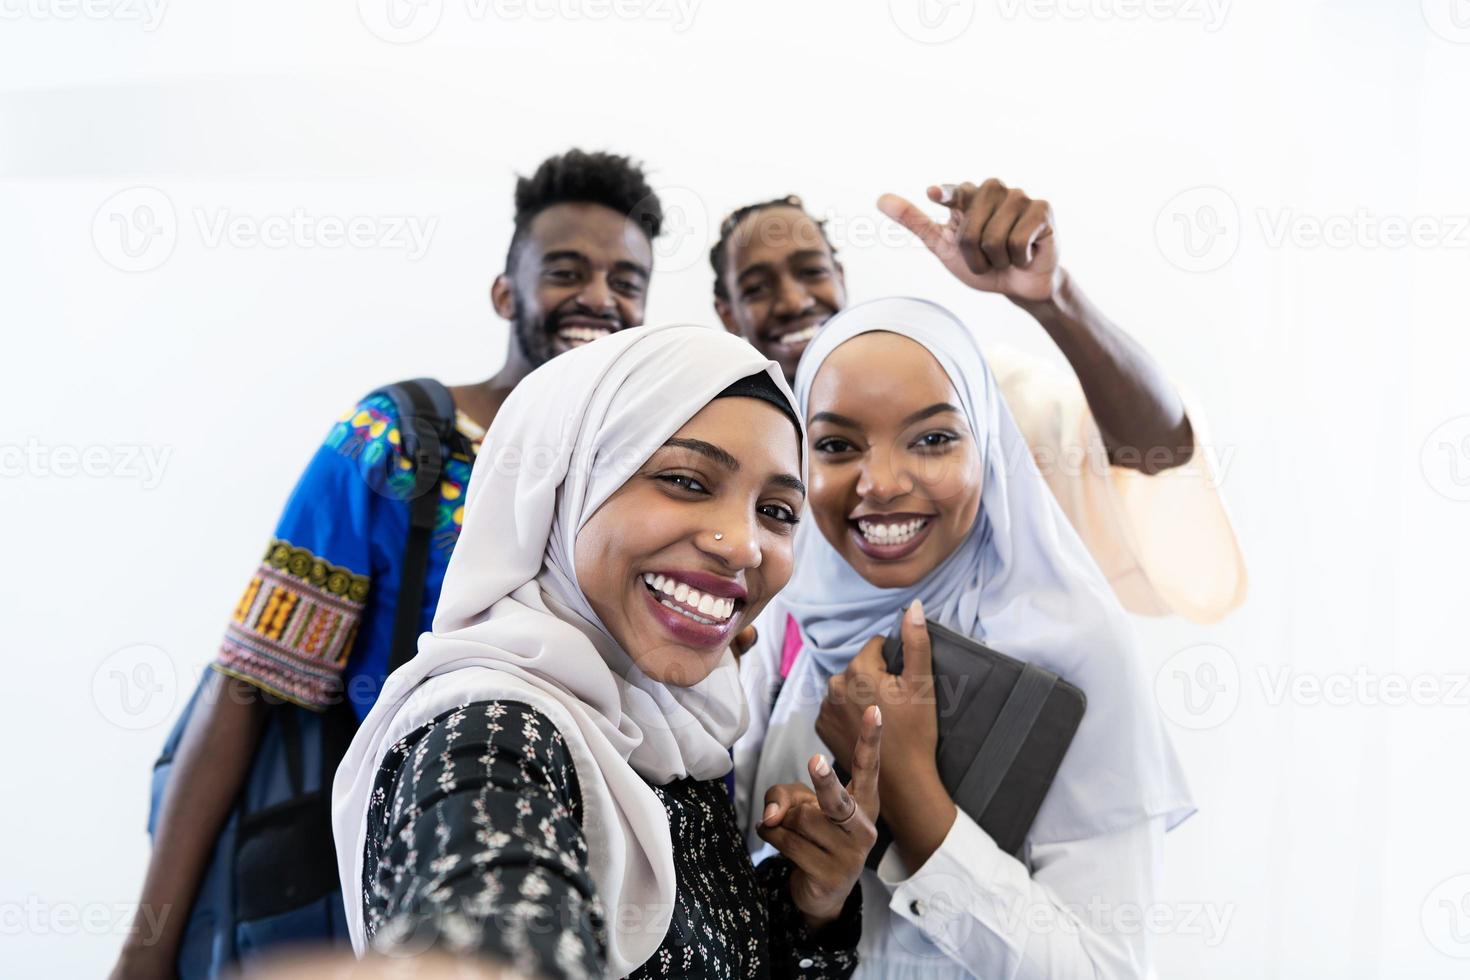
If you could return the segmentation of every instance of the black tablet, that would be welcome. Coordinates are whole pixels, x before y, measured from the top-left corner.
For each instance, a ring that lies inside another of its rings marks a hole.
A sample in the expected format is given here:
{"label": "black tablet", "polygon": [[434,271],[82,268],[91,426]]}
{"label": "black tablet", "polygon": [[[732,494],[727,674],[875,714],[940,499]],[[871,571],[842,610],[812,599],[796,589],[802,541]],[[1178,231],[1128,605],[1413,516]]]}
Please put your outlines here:
{"label": "black tablet", "polygon": [[[1083,717],[1087,698],[1081,690],[1047,670],[990,649],[979,642],[931,621],[927,623],[932,650],[939,737],[937,755],[939,774],[956,805],[978,823],[1004,851],[1017,856]],[[897,629],[885,642],[883,654],[890,673],[901,673],[903,656],[900,635]],[[868,862],[875,867],[892,835],[880,825],[879,846],[875,846]]]}

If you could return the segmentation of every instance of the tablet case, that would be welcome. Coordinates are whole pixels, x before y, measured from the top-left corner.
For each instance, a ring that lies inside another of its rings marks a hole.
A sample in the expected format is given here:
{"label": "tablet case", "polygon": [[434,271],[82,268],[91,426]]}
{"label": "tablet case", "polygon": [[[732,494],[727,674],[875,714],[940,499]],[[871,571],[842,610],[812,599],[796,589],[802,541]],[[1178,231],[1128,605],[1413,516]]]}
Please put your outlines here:
{"label": "tablet case", "polygon": [[[1080,689],[1039,666],[1004,655],[964,635],[929,620],[939,731],[937,758],[939,774],[956,805],[979,824],[1004,851],[1019,857],[1026,837],[1085,712],[1086,698]],[[890,673],[901,673],[904,657],[898,628],[886,639],[883,654]],[[870,853],[869,865],[875,868],[893,837],[880,821],[878,843]]]}

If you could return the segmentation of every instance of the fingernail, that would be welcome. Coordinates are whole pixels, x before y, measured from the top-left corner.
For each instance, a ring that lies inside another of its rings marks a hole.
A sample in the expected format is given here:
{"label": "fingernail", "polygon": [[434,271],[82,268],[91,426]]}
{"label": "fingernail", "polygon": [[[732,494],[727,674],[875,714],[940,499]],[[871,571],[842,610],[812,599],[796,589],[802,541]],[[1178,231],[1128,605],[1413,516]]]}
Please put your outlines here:
{"label": "fingernail", "polygon": [[921,600],[917,598],[910,605],[906,612],[906,618],[911,625],[923,625],[925,620],[925,615],[923,605]]}
{"label": "fingernail", "polygon": [[816,764],[815,769],[817,774],[824,777],[829,774],[831,770],[830,766],[825,757],[819,755]]}
{"label": "fingernail", "polygon": [[779,809],[778,805],[775,803],[770,803],[765,807],[763,818],[763,822],[769,822]]}
{"label": "fingernail", "polygon": [[938,185],[940,193],[940,203],[947,204],[952,200],[957,186],[953,184],[942,184]]}
{"label": "fingernail", "polygon": [[873,708],[875,725],[880,726],[882,725],[882,717],[881,708],[874,704]]}

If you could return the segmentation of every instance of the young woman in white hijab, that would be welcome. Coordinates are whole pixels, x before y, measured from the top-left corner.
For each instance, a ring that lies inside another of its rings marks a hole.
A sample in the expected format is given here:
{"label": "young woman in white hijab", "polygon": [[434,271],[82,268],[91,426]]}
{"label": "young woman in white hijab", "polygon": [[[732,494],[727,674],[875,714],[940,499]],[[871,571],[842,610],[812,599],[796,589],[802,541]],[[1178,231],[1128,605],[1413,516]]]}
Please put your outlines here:
{"label": "young woman in white hijab", "polygon": [[340,766],[334,787],[334,827],[353,948],[490,955],[542,976],[847,976],[861,919],[858,874],[876,835],[879,717],[875,708],[862,722],[852,783],[844,788],[821,755],[806,770],[817,792],[798,784],[770,788],[779,815],[758,831],[785,856],[753,868],[723,780],[731,767],[730,749],[748,719],[729,642],[790,578],[794,527],[804,505],[802,434],[778,367],[730,335],[696,326],[630,329],[556,358],[524,380],[499,412],[472,474],[459,546],[451,560],[433,627],[411,662],[393,674]]}
{"label": "young woman in white hijab", "polygon": [[[865,872],[860,975],[890,977],[1118,978],[1147,976],[1150,956],[1144,922],[1156,895],[1163,835],[1193,810],[1123,611],[1041,478],[970,330],[944,309],[916,299],[885,299],[854,307],[833,318],[803,357],[795,382],[811,453],[809,518],[798,534],[795,575],[758,622],[759,641],[740,666],[754,718],[736,750],[737,799],[753,850],[760,851],[756,787],[800,777],[805,756],[830,744],[839,762],[851,761],[844,748],[865,703],[881,703],[887,727],[882,778],[882,816],[895,837],[875,872]],[[956,807],[937,776],[934,702],[920,697],[930,668],[925,616],[1017,658],[1038,663],[1084,690],[1086,713],[1018,859],[1001,851],[980,826]],[[905,674],[886,674],[880,644],[904,609]]]}

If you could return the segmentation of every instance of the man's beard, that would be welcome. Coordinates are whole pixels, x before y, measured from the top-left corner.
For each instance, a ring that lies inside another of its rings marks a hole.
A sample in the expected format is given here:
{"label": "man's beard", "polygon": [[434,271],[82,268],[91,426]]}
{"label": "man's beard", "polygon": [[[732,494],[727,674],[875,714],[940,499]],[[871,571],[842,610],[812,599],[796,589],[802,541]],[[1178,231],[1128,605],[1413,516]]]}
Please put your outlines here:
{"label": "man's beard", "polygon": [[523,355],[533,368],[540,367],[556,355],[555,340],[562,318],[573,315],[593,318],[606,319],[612,332],[618,332],[630,326],[621,316],[602,318],[582,310],[573,302],[549,312],[541,320],[533,320],[522,311],[527,310],[527,304],[517,301],[516,306],[517,312],[512,322],[517,342]]}
{"label": "man's beard", "polygon": [[546,320],[534,320],[524,313],[525,305],[518,302],[513,324],[514,334],[523,356],[534,368],[545,364],[552,356],[552,335],[546,328]]}

